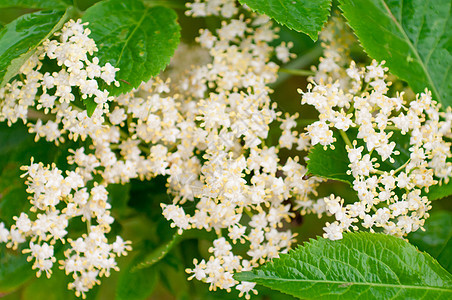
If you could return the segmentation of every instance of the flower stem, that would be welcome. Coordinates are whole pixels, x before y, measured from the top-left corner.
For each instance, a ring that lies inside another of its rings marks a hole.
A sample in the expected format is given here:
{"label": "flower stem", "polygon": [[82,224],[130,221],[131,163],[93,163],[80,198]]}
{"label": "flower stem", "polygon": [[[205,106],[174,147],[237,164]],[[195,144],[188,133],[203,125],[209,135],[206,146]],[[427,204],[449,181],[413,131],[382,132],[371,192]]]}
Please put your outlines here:
{"label": "flower stem", "polygon": [[[309,51],[286,65],[286,68],[291,69],[300,69],[305,68],[310,66],[320,57],[324,49],[319,45]],[[290,74],[289,74],[281,72],[280,73],[276,82],[274,82],[271,86],[275,87],[280,85],[290,77]]]}
{"label": "flower stem", "polygon": [[401,129],[397,127],[392,125],[389,125],[385,127],[385,130],[400,131],[401,131]]}
{"label": "flower stem", "polygon": [[302,76],[311,76],[315,75],[315,72],[309,70],[293,69],[281,68],[280,67],[279,72],[281,72],[293,75]]}
{"label": "flower stem", "polygon": [[346,144],[347,145],[351,148],[353,147],[351,142],[349,138],[346,133],[342,130],[339,130],[339,132],[341,136]]}
{"label": "flower stem", "polygon": [[86,223],[88,235],[91,231],[91,227],[90,229],[91,225],[91,219],[87,219]]}
{"label": "flower stem", "polygon": [[411,158],[409,159],[401,166],[394,171],[394,174],[396,174],[407,166],[407,165],[411,160]]}

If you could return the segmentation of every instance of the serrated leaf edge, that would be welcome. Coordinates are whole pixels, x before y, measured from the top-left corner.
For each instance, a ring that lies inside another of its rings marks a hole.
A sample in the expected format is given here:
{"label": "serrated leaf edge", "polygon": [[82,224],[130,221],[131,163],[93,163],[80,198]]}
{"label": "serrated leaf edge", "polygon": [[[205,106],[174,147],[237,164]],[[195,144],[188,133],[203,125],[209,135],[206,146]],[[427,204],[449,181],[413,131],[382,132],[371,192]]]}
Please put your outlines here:
{"label": "serrated leaf edge", "polygon": [[[280,21],[275,18],[274,17],[267,14],[261,9],[257,8],[254,8],[250,7],[245,1],[247,0],[239,0],[239,2],[243,5],[247,5],[252,11],[257,12],[261,14],[266,15],[275,21],[279,24],[283,26],[285,26],[290,29],[298,32],[302,32],[309,36],[315,43],[318,39],[318,34],[324,26],[325,24],[328,20],[328,18],[331,13],[332,1],[329,1],[329,3],[326,9],[327,9],[328,13],[322,23],[320,27],[321,29],[315,33],[311,34],[306,32],[302,29],[298,30],[292,26],[290,26],[283,21]],[[281,2],[285,0],[280,0],[280,2]]]}
{"label": "serrated leaf edge", "polygon": [[[234,279],[241,281],[246,281],[255,282],[273,289],[273,288],[265,284],[265,280],[293,282],[319,283],[332,284],[338,284],[344,287],[356,285],[375,287],[384,287],[400,289],[413,289],[437,291],[441,292],[452,293],[452,286],[449,288],[438,287],[425,285],[420,286],[420,285],[393,284],[366,282],[336,281],[328,280],[295,279],[281,277],[277,277],[255,274],[261,271],[268,271],[267,269],[274,266],[275,261],[271,260],[261,269],[257,269],[253,270],[234,274]],[[284,261],[290,258],[292,252],[299,253],[296,251],[309,252],[309,249],[323,243],[327,242],[328,240],[318,236],[314,239],[310,238],[309,241],[291,250],[287,253],[280,254],[280,257],[276,259],[278,260]],[[443,270],[452,280],[452,275],[440,265],[436,259],[426,252],[419,251],[417,247],[407,242],[408,245],[412,247],[422,255],[423,257],[430,258],[435,266]],[[365,236],[374,235],[385,238],[387,235],[378,233],[358,232],[356,233],[345,233],[344,237],[354,241],[360,236]],[[360,253],[373,258],[373,257],[365,253],[361,252]],[[282,292],[291,295],[293,294],[280,290]],[[351,249],[346,245],[341,245],[349,249]]]}
{"label": "serrated leaf edge", "polygon": [[[378,0],[383,4],[389,16],[394,22],[397,27],[402,34],[409,47],[413,52],[417,59],[428,80],[430,85],[428,88],[432,90],[434,95],[440,103],[444,104],[441,96],[437,90],[436,85],[434,85],[430,75],[425,66],[424,61],[420,57],[418,51],[414,46],[411,41],[406,34],[404,28],[400,24],[391,11],[384,0]],[[374,52],[366,48],[363,44],[360,37],[356,34],[355,29],[351,25],[349,20],[344,13],[342,1],[343,0],[339,0],[340,4],[339,7],[343,14],[342,14],[347,21],[347,25],[352,29],[358,39],[360,45],[363,49],[369,56],[373,58],[373,55],[369,52]],[[407,81],[402,74],[395,74],[401,79]]]}

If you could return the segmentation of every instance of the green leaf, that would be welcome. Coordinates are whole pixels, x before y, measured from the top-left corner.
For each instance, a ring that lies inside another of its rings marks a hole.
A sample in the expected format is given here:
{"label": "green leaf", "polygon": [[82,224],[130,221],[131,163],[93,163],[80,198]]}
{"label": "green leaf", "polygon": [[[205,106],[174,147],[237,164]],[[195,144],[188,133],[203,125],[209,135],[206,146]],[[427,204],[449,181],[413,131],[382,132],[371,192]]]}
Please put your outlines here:
{"label": "green leaf", "polygon": [[13,7],[25,8],[30,9],[65,9],[71,5],[72,1],[68,0],[2,0],[0,3],[0,8]]}
{"label": "green leaf", "polygon": [[323,25],[327,20],[330,13],[331,0],[318,0],[316,1],[308,0],[238,0],[243,4],[260,13],[265,14],[277,21],[277,22],[286,26],[291,29],[308,34],[312,40],[316,41],[318,37],[318,32],[322,29]]}
{"label": "green leaf", "polygon": [[85,98],[87,99],[83,99],[83,103],[86,109],[87,113],[87,114],[90,118],[93,114],[97,107],[97,103],[95,102],[93,98]]}
{"label": "green leaf", "polygon": [[333,241],[321,238],[309,242],[286,254],[281,254],[279,259],[276,259],[252,271],[236,274],[235,279],[243,281],[253,281],[270,288],[298,297],[306,299],[411,299],[452,299],[452,275],[442,268],[430,255],[420,252],[413,246],[399,238],[382,234],[363,233],[346,233],[342,240]]}
{"label": "green leaf", "polygon": [[110,184],[107,189],[108,189],[109,194],[110,202],[112,206],[112,210],[120,216],[124,216],[127,212],[128,207],[127,204],[130,199],[130,193],[131,185],[132,184],[129,183],[125,184]]}
{"label": "green leaf", "polygon": [[116,74],[116,79],[121,83],[119,88],[112,85],[107,88],[113,96],[127,92],[139,86],[142,81],[147,81],[165,68],[179,43],[180,35],[180,27],[177,22],[177,14],[171,9],[164,7],[145,7],[141,1],[135,0],[126,1],[118,0],[106,0],[98,3],[89,8],[83,17],[83,21],[89,22],[89,27],[91,31],[90,37],[95,40],[99,50],[97,54],[101,65],[108,63],[120,69]]}
{"label": "green leaf", "polygon": [[[21,212],[28,211],[30,205],[28,199],[29,194],[26,193],[26,186],[21,178],[18,169],[15,173],[11,170],[8,172],[2,172],[1,175],[0,180],[6,181],[0,186],[0,192],[2,196],[0,200],[0,216],[3,220],[6,226],[13,225],[13,217],[20,215]],[[6,179],[8,175],[12,177]]]}
{"label": "green leaf", "polygon": [[[64,275],[63,271],[59,270],[55,270],[55,271],[49,279],[44,275],[34,281],[24,289],[23,294],[24,299],[45,300],[72,299],[76,299],[74,292],[67,289],[68,282]],[[27,267],[31,268],[30,266]]]}
{"label": "green leaf", "polygon": [[0,293],[4,293],[13,291],[21,285],[31,279],[35,273],[31,268],[31,264],[26,261],[26,255],[22,254],[20,249],[15,251],[8,249],[3,245],[0,248]]}
{"label": "green leaf", "polygon": [[0,126],[0,170],[4,171],[4,170],[8,164],[17,159],[17,157],[23,158],[18,151],[26,145],[32,139],[27,130],[26,126],[19,123],[14,124],[13,126],[9,127],[5,123],[1,123]]}
{"label": "green leaf", "polygon": [[70,7],[65,11],[54,10],[37,12],[24,15],[18,18],[4,27],[0,32],[0,87],[2,87],[13,77],[17,74],[20,68],[31,56],[39,45],[46,39],[50,37],[55,31],[59,30],[70,17],[74,14],[74,9]]}
{"label": "green leaf", "polygon": [[452,213],[447,211],[441,211],[430,214],[432,215],[427,219],[424,227],[425,231],[419,230],[408,235],[408,239],[413,245],[417,246],[419,250],[427,252],[439,262],[444,268],[450,272],[452,272]]}
{"label": "green leaf", "polygon": [[29,206],[28,195],[26,191],[25,179],[19,177],[24,173],[19,169],[23,165],[29,165],[31,157],[34,157],[36,161],[40,161],[46,164],[53,161],[59,153],[59,148],[44,141],[35,142],[33,136],[29,134],[26,126],[22,124],[15,124],[10,128],[4,123],[0,123],[0,176],[0,217],[8,226],[12,225],[12,217],[17,216]]}
{"label": "green leaf", "polygon": [[[74,290],[68,290],[68,283],[75,280],[70,276],[65,275],[64,271],[55,268],[50,278],[48,278],[44,275],[38,278],[25,287],[22,294],[23,298],[21,299],[46,300],[59,300],[63,299],[68,300],[77,300],[83,297],[76,297]],[[99,286],[96,286],[87,292],[85,300],[95,300],[98,292]],[[31,269],[30,262],[28,268]],[[101,280],[105,280],[103,277]]]}
{"label": "green leaf", "polygon": [[430,201],[441,199],[446,197],[452,195],[452,180],[448,180],[450,181],[446,184],[443,183],[440,185],[437,184],[430,187],[426,197],[428,197]]}
{"label": "green leaf", "polygon": [[120,276],[118,282],[116,290],[116,300],[141,300],[148,299],[154,290],[155,287],[158,280],[158,270],[154,267],[132,271],[131,270],[137,262],[135,259],[128,267],[126,270],[121,270]]}
{"label": "green leaf", "polygon": [[[323,178],[345,182],[353,186],[354,177],[345,173],[349,170],[348,166],[350,163],[343,138],[336,132],[333,133],[336,140],[334,144],[335,150],[328,148],[325,150],[322,145],[318,144],[311,148],[308,158],[307,167],[310,173]],[[377,159],[377,163],[380,165],[379,170],[384,171],[388,171],[395,170],[408,161],[411,153],[408,149],[410,148],[410,134],[402,135],[400,131],[394,131],[391,140],[396,142],[395,150],[399,151],[400,155],[393,155],[394,161],[392,164],[389,160],[382,161],[380,157],[374,152],[372,157]],[[424,193],[430,201],[437,200],[452,194],[452,180],[448,184],[436,185],[430,187],[428,193]],[[355,129],[348,129],[347,134],[351,140],[356,140],[359,146],[364,146],[363,140],[356,139],[357,133]],[[400,189],[396,188],[395,192],[400,198],[404,190]]]}
{"label": "green leaf", "polygon": [[451,35],[452,31],[451,0],[415,0],[411,1],[393,0],[371,0],[367,1],[353,0],[341,0],[340,8],[359,39],[366,52],[373,58],[380,61],[384,60],[392,73],[407,81],[415,92],[421,92],[427,87],[432,91],[434,98],[440,101],[443,105],[448,106],[452,105],[452,73],[450,69],[452,62],[452,51]]}
{"label": "green leaf", "polygon": [[151,266],[160,261],[173,247],[177,243],[182,240],[182,235],[175,233],[169,241],[161,245],[146,256],[130,270],[133,272],[135,272],[141,269],[150,267]]}
{"label": "green leaf", "polygon": [[345,147],[345,143],[339,135],[335,133],[336,141],[334,144],[335,148],[334,150],[328,148],[325,150],[322,145],[318,144],[312,147],[308,155],[309,161],[308,159],[307,165],[308,171],[312,174],[324,178],[346,182],[352,184],[354,177],[345,173],[349,168],[348,166],[350,163]]}

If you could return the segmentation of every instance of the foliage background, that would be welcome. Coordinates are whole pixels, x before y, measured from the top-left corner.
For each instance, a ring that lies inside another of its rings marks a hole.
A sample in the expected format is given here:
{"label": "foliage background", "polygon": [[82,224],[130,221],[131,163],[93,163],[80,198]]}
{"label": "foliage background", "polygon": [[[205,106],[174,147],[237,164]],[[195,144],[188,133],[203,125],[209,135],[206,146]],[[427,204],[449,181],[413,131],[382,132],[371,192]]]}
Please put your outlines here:
{"label": "foliage background", "polygon": [[[146,253],[171,240],[175,232],[161,214],[160,202],[169,203],[171,200],[164,186],[165,178],[159,177],[149,182],[134,181],[124,186],[117,185],[112,187],[111,200],[116,221],[110,234],[114,236],[120,232],[127,239],[133,240],[133,251],[126,257],[122,257],[118,261],[121,272],[113,272],[110,278],[103,278],[102,283],[87,294],[89,299],[236,299],[238,293],[209,292],[206,285],[197,281],[187,281],[186,268],[192,266],[192,259],[206,256],[211,233],[196,231],[180,239],[164,258],[153,266],[131,273],[130,269],[136,262],[141,260]],[[45,163],[56,162],[60,168],[69,167],[65,161],[68,145],[60,147],[41,141],[36,144],[23,125],[17,124],[10,128],[0,123],[0,217],[9,227],[13,217],[25,209],[27,196],[19,167],[28,163],[31,156]],[[9,249],[0,248],[0,298],[9,300],[18,299],[76,299],[72,292],[66,289],[68,281],[63,272],[55,272],[50,280],[44,277],[37,279],[23,255]],[[419,232],[409,237],[420,249],[428,251],[434,249],[436,257],[443,257],[440,261],[446,269],[451,267],[452,242],[452,226],[450,222],[452,213],[451,196],[435,201],[431,213],[439,217],[432,219],[433,226],[438,223],[430,241],[426,242]],[[295,76],[281,73],[280,79],[273,85],[274,93],[272,98],[283,112],[298,112],[308,122],[316,117],[312,108],[300,105],[300,95],[296,92],[297,88],[304,88],[307,84],[305,76]],[[295,47],[291,50],[299,56],[286,67],[293,69],[309,69],[310,65],[316,65],[321,54],[320,42],[314,42],[306,35],[281,26],[280,41],[293,42]],[[193,44],[200,28],[216,28],[220,21],[211,17],[203,19],[188,18],[182,13],[186,1],[174,0],[170,2],[178,15],[178,19],[182,29],[182,41],[188,44]],[[320,219],[313,215],[298,216],[290,226],[293,231],[298,233],[298,242],[302,242],[322,235],[324,223],[333,219],[327,217]],[[329,181],[321,185],[319,196],[327,196],[333,192],[352,202],[356,197],[355,193],[345,182]],[[17,7],[15,8],[2,8],[0,15],[0,28],[19,16],[34,11]],[[260,286],[258,299],[291,299],[287,296]],[[369,58],[357,44],[351,50],[352,57],[358,62],[368,62]],[[97,2],[93,0],[76,0],[76,4],[82,11]],[[449,241],[445,248],[435,249],[435,237]],[[270,140],[277,141],[279,133],[277,128],[273,128],[270,135]],[[283,158],[301,154],[294,151],[281,151]],[[337,11],[337,3],[333,3],[332,12]],[[307,124],[299,124],[300,131]]]}

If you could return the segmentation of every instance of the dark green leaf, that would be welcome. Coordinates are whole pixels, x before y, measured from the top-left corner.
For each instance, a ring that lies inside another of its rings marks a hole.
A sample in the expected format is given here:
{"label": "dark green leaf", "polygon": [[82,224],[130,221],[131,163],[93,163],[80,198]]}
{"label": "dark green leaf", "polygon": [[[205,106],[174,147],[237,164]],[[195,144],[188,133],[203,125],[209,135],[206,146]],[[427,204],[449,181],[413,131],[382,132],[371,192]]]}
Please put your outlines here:
{"label": "dark green leaf", "polygon": [[[314,175],[328,179],[342,181],[348,183],[352,186],[354,180],[353,176],[347,174],[348,166],[350,163],[345,147],[345,143],[341,136],[335,132],[336,142],[334,143],[335,149],[331,150],[330,148],[324,149],[322,145],[318,144],[313,147],[308,155],[309,159],[307,165],[309,172]],[[410,156],[409,148],[410,134],[402,135],[399,131],[395,131],[391,139],[396,142],[395,150],[399,151],[400,155],[393,155],[394,161],[392,164],[389,160],[381,161],[380,157],[374,153],[373,157],[377,159],[377,162],[380,166],[379,170],[384,171],[388,171],[395,170],[401,166],[409,160]],[[430,187],[429,192],[424,194],[432,201],[448,196],[452,194],[452,180],[448,184],[436,185]],[[347,133],[352,140],[358,140],[358,147],[365,144],[360,140],[356,139],[356,130],[350,129]],[[396,189],[395,192],[401,197],[402,190]]]}
{"label": "dark green leaf", "polygon": [[440,101],[443,105],[448,106],[452,105],[452,72],[450,71],[452,63],[452,50],[451,35],[452,31],[451,6],[451,0],[415,0],[411,1],[393,0],[371,0],[367,1],[353,0],[340,0],[340,7],[367,53],[373,58],[380,61],[384,59],[391,72],[408,82],[415,92],[421,92],[427,87],[432,91],[434,98]]}
{"label": "dark green leaf", "polygon": [[335,148],[334,150],[328,148],[325,150],[322,145],[318,144],[311,148],[308,158],[307,167],[310,173],[317,176],[329,179],[338,180],[352,184],[354,178],[350,175],[345,174],[349,168],[348,165],[350,164],[343,139],[337,134],[335,134],[336,140],[334,144]]}
{"label": "dark green leaf", "polygon": [[413,245],[417,246],[419,250],[427,252],[439,262],[444,268],[450,272],[452,272],[452,213],[447,211],[441,211],[434,213],[428,218],[424,227],[426,231],[419,230],[409,235],[408,238]]}
{"label": "dark green leaf", "polygon": [[35,51],[38,46],[46,39],[50,37],[53,33],[61,28],[74,12],[74,8],[68,8],[66,12],[57,10],[43,11],[27,14],[20,17],[5,26],[0,32],[0,87],[4,86],[9,80],[17,74],[20,68]]}
{"label": "dark green leaf", "polygon": [[119,88],[112,85],[107,88],[115,95],[127,92],[136,87],[143,81],[149,80],[151,76],[155,76],[166,67],[179,42],[180,36],[180,28],[177,22],[177,15],[172,9],[161,7],[145,7],[141,1],[135,0],[126,1],[118,0],[106,0],[98,3],[88,9],[82,19],[88,22],[91,32],[90,37],[94,39],[99,49],[97,55],[102,65],[108,62],[115,67],[120,68],[115,78],[121,83]]}
{"label": "dark green leaf", "polygon": [[[312,174],[323,178],[345,182],[353,186],[354,177],[346,173],[349,169],[348,165],[350,164],[345,146],[345,143],[341,136],[335,132],[336,142],[334,143],[335,149],[331,150],[330,148],[324,149],[322,145],[318,144],[313,147],[308,155],[309,159],[307,163],[308,171]],[[395,131],[391,139],[396,142],[395,150],[399,151],[400,155],[393,155],[394,163],[391,163],[389,160],[381,161],[380,157],[374,153],[372,157],[377,158],[377,162],[380,166],[379,170],[388,171],[395,170],[404,164],[410,157],[410,153],[408,149],[410,148],[409,140],[411,135],[402,135],[399,131]],[[429,188],[429,192],[423,192],[431,201],[437,200],[452,195],[452,180],[446,184],[438,185],[434,185]],[[346,133],[351,137],[356,137],[356,133],[352,128]],[[404,191],[396,188],[395,193],[400,197]],[[358,140],[358,146],[364,145],[362,141]],[[356,138],[351,139],[356,140]]]}
{"label": "dark green leaf", "polygon": [[108,187],[109,196],[113,211],[121,216],[124,216],[128,208],[127,204],[130,199],[130,190],[131,186],[130,183],[126,183],[128,184],[110,184]]}
{"label": "dark green leaf", "polygon": [[[26,211],[30,208],[30,205],[28,199],[29,194],[26,193],[26,186],[23,181],[20,177],[20,173],[16,171],[9,170],[9,172],[2,172],[0,179],[5,182],[0,186],[0,191],[1,195],[0,200],[0,216],[3,220],[6,225],[12,225],[14,221],[13,221],[12,217],[20,215],[21,212]],[[5,180],[8,176],[12,176],[9,179]]]}
{"label": "dark green leaf", "polygon": [[[174,299],[186,300],[194,298],[189,296],[191,286],[188,285],[192,283],[189,282],[181,264],[179,269],[175,269],[171,267],[162,268],[164,267],[159,268],[160,274],[159,273],[161,285],[166,288],[170,294],[174,295]],[[202,297],[199,299],[203,299]]]}
{"label": "dark green leaf", "polygon": [[[166,182],[167,184],[167,177],[160,175],[149,181],[131,180],[130,200],[128,206],[141,213],[145,213],[148,219],[158,222],[163,221],[166,228],[169,228],[168,221],[162,216],[160,203],[165,203],[172,201],[172,197],[167,193]],[[158,232],[158,234],[162,233],[166,239],[174,234],[172,233],[168,235],[167,232]]]}
{"label": "dark green leaf", "polygon": [[245,281],[252,281],[297,297],[308,299],[412,299],[450,299],[452,295],[452,275],[442,268],[430,255],[420,252],[413,246],[399,238],[382,234],[373,234],[372,233],[346,233],[342,240],[332,241],[321,238],[309,242],[289,252],[253,271],[236,274],[235,279]]}
{"label": "dark green leaf", "polygon": [[17,156],[22,156],[16,152],[20,149],[24,147],[23,145],[28,143],[32,137],[28,134],[26,126],[19,124],[15,124],[11,127],[8,127],[5,123],[1,123],[0,126],[0,170],[4,170],[8,163],[14,160]]}
{"label": "dark green leaf", "polygon": [[4,122],[0,126],[0,217],[6,224],[11,225],[12,217],[18,215],[29,206],[28,196],[24,179],[19,177],[23,172],[19,169],[23,165],[29,165],[31,157],[34,157],[36,161],[40,161],[46,164],[52,162],[59,153],[55,145],[50,145],[44,141],[34,142],[33,136],[29,134],[25,125],[21,124],[16,124],[12,127],[8,127]]}
{"label": "dark green leaf", "polygon": [[10,292],[29,280],[34,276],[35,272],[31,269],[31,265],[26,261],[26,256],[22,254],[20,249],[15,251],[8,249],[3,245],[1,245],[0,250],[0,293]]}
{"label": "dark green leaf", "polygon": [[315,41],[318,39],[318,32],[322,29],[323,24],[327,21],[332,0],[319,0],[315,1],[309,0],[290,0],[286,1],[282,0],[238,0],[243,4],[260,13],[265,14],[277,21],[277,22],[286,26],[291,29],[303,32],[307,34]]}
{"label": "dark green leaf", "polygon": [[36,9],[63,9],[63,10],[67,7],[71,5],[72,1],[68,0],[1,0],[0,3],[0,8],[13,7],[27,8]]}

